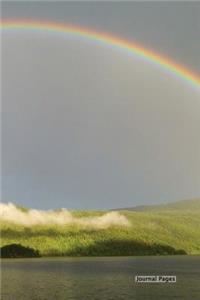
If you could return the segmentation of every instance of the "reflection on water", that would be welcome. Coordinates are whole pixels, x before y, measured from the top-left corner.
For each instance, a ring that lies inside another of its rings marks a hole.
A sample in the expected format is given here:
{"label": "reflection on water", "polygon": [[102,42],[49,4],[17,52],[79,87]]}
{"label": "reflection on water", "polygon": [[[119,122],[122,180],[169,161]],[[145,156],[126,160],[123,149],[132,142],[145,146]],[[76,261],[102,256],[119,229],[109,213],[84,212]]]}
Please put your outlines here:
{"label": "reflection on water", "polygon": [[[167,257],[126,257],[104,258],[57,258],[19,259],[3,260],[2,265],[2,300],[77,300],[75,299],[88,300],[150,300],[164,299],[184,300],[200,300],[200,257],[180,256]],[[177,275],[177,283],[171,284],[136,284],[134,281],[134,275]]]}

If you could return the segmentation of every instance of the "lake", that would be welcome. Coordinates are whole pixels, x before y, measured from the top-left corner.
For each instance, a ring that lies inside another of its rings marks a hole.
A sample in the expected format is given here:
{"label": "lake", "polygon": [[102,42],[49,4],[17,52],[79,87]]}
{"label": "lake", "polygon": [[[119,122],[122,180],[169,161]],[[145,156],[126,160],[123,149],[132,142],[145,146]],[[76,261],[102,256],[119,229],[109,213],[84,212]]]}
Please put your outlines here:
{"label": "lake", "polygon": [[[159,257],[150,256],[146,257],[121,257],[81,258],[55,258],[21,259],[2,259],[2,300],[91,300],[155,300],[159,299],[166,300],[184,300],[200,300],[200,256],[169,256]],[[177,283],[134,283],[134,275],[177,275]]]}

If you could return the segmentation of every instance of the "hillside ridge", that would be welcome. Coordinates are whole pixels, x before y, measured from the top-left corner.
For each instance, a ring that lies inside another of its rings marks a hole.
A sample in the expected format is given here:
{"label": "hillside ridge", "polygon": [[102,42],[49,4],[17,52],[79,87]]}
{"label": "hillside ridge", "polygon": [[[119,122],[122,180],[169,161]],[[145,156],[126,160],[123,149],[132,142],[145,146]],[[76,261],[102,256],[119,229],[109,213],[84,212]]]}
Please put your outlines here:
{"label": "hillside ridge", "polygon": [[161,210],[177,210],[175,209],[182,210],[189,210],[200,209],[200,198],[195,198],[197,199],[183,200],[178,201],[174,202],[170,202],[165,204],[161,204],[143,205],[139,205],[132,207],[128,207],[112,209],[112,210],[117,211],[122,211],[126,210],[131,211],[142,211]]}

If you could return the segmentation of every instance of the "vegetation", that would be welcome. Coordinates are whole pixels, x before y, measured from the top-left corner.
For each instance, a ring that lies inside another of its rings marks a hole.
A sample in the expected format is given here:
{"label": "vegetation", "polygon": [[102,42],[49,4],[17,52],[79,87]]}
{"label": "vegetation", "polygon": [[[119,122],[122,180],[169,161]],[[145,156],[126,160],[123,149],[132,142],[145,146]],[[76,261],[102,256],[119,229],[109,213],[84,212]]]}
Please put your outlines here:
{"label": "vegetation", "polygon": [[[119,212],[127,217],[131,225],[130,227],[122,226],[114,226],[104,229],[98,229],[93,227],[83,228],[79,225],[36,225],[31,227],[27,227],[6,222],[1,222],[1,246],[19,243],[25,247],[30,247],[39,251],[42,256],[85,256],[124,255],[154,255],[177,254],[200,254],[200,200],[195,201],[194,207],[184,203],[177,205],[173,205],[173,209],[170,205],[164,208],[159,206],[152,209],[141,211],[131,211],[125,210]],[[72,213],[78,217],[96,215],[101,215],[106,212],[78,211]]]}
{"label": "vegetation", "polygon": [[35,257],[39,257],[39,251],[37,250],[35,250],[29,247],[25,247],[19,244],[10,244],[12,245],[7,245],[2,247],[1,250],[1,257],[4,258],[14,258]]}

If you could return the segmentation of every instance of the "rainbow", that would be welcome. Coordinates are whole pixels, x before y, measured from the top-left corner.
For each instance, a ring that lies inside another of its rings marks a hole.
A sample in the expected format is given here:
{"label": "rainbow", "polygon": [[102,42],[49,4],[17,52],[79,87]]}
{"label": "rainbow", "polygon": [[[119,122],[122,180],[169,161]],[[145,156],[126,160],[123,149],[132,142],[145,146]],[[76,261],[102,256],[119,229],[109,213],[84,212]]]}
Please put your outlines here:
{"label": "rainbow", "polygon": [[93,41],[102,43],[106,45],[115,47],[120,49],[125,50],[130,54],[134,55],[141,59],[161,68],[162,69],[192,85],[194,87],[200,89],[200,75],[198,75],[189,70],[185,67],[165,57],[150,50],[146,49],[139,45],[135,43],[114,36],[104,32],[97,32],[90,29],[72,25],[68,24],[63,24],[52,22],[37,21],[27,20],[2,20],[0,23],[0,30],[26,30],[47,32],[56,33],[71,34],[74,36],[85,38]]}

